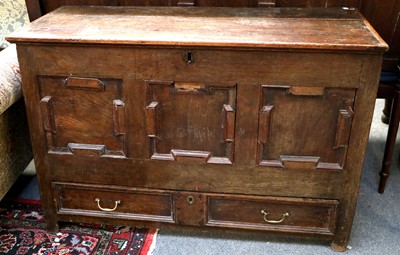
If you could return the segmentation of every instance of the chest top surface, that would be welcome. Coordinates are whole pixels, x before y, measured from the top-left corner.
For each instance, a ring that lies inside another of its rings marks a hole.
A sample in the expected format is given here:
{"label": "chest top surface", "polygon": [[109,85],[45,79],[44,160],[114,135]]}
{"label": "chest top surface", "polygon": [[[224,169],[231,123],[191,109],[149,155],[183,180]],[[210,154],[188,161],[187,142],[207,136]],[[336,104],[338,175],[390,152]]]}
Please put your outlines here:
{"label": "chest top surface", "polygon": [[382,52],[387,49],[387,45],[379,36],[357,10],[350,9],[324,8],[208,8],[154,7],[79,7],[68,6],[59,8],[34,22],[24,29],[11,35],[7,40],[18,43],[55,43],[141,45],[163,46],[218,47],[280,49],[310,49],[364,51],[373,51]]}

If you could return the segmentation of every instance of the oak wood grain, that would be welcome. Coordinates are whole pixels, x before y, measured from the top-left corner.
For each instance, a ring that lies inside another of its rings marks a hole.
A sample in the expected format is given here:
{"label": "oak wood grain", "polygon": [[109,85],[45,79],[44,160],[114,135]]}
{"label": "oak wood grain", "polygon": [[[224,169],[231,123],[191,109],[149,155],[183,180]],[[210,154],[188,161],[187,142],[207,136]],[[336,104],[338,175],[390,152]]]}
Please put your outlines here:
{"label": "oak wood grain", "polygon": [[363,3],[371,0],[186,0],[134,0],[136,1],[128,0],[26,0],[27,7],[31,21],[36,19],[45,14],[56,9],[61,6],[66,5],[89,5],[102,6],[106,5],[111,6],[183,6],[187,5],[189,6],[210,7],[214,6],[215,7],[341,7],[360,8]]}
{"label": "oak wood grain", "polygon": [[[265,198],[246,196],[209,196],[207,202],[208,208],[207,225],[213,226],[220,226],[240,228],[246,228],[271,229],[283,231],[302,232],[312,231],[322,235],[333,235],[335,229],[336,217],[336,208],[339,201],[331,200],[307,200],[301,199]],[[278,224],[277,221],[283,221]]]}
{"label": "oak wood grain", "polygon": [[[249,47],[258,48],[281,49],[289,48],[295,49],[346,50],[360,51],[367,50],[381,52],[387,50],[387,46],[377,33],[370,33],[371,29],[357,10],[351,10],[318,8],[306,9],[300,12],[296,9],[271,9],[267,8],[253,9],[224,8],[226,9],[163,7],[156,8],[124,7],[75,7],[67,6],[60,9],[35,22],[27,28],[8,37],[9,42],[34,42],[111,44],[116,43],[126,45],[200,46]],[[292,34],[296,34],[296,40],[292,41]],[[57,26],[60,21],[63,27]],[[131,29],[133,23],[136,29]]]}

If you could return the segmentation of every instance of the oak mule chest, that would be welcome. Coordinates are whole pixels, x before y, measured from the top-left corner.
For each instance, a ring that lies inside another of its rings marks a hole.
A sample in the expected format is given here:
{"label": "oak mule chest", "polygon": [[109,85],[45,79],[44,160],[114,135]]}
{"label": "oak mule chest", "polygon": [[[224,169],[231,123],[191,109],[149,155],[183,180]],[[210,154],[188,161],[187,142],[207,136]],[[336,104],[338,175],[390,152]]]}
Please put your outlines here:
{"label": "oak mule chest", "polygon": [[383,53],[387,46],[355,9],[291,9],[143,7],[63,7],[32,23],[28,28],[14,34],[8,40],[17,43],[27,110],[42,201],[49,230],[56,230],[59,222],[70,221],[139,225],[157,227],[196,227],[200,229],[237,229],[327,239],[335,250],[346,250],[354,215],[361,172],[369,131]]}

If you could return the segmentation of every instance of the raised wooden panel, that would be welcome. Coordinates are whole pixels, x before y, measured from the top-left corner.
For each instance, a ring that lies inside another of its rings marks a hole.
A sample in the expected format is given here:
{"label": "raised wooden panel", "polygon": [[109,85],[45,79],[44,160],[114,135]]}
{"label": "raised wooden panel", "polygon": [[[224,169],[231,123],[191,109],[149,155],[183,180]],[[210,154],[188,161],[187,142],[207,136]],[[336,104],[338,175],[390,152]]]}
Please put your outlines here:
{"label": "raised wooden panel", "polygon": [[259,115],[259,121],[258,138],[259,142],[263,144],[269,144],[270,136],[270,129],[272,114],[273,106],[269,105],[267,106],[263,106]]}
{"label": "raised wooden panel", "polygon": [[114,130],[114,134],[117,136],[126,134],[125,113],[125,105],[123,101],[119,99],[117,99],[113,101],[113,114]]}
{"label": "raised wooden panel", "polygon": [[100,80],[96,78],[90,78],[72,77],[68,77],[65,81],[66,88],[71,89],[87,90],[98,91],[104,91],[105,87],[104,83]]}
{"label": "raised wooden panel", "polygon": [[258,157],[259,165],[295,169],[327,169],[338,170],[343,168],[350,134],[353,112],[353,101],[355,97],[355,89],[344,89],[313,87],[279,86],[265,85],[261,87],[262,101],[260,105],[258,142],[259,146]]}
{"label": "raised wooden panel", "polygon": [[82,156],[123,156],[126,154],[125,147],[125,122],[124,103],[122,100],[122,84],[121,80],[78,77],[39,76],[38,81],[40,89],[42,117],[43,117],[43,127],[47,134],[48,151],[59,153],[70,153]]}
{"label": "raised wooden panel", "polygon": [[222,141],[227,142],[233,142],[235,138],[235,110],[231,107],[233,106],[225,104],[223,105],[222,114],[222,126],[221,126],[223,130],[222,133]]}
{"label": "raised wooden panel", "polygon": [[234,154],[235,120],[236,85],[192,83],[188,82],[154,81],[146,81],[148,97],[148,106],[146,107],[147,129],[150,142],[150,158],[156,160],[161,160],[180,161],[198,163],[229,164],[233,163]]}
{"label": "raised wooden panel", "polygon": [[351,126],[353,112],[343,109],[339,111],[339,116],[337,129],[335,143],[335,147],[340,147],[347,146],[349,138]]}
{"label": "raised wooden panel", "polygon": [[158,128],[157,127],[157,114],[159,106],[159,103],[157,102],[151,102],[146,108],[147,126],[148,137],[157,137],[157,132]]}
{"label": "raised wooden panel", "polygon": [[70,143],[68,144],[68,148],[74,155],[85,156],[101,156],[105,154],[106,147],[103,145],[80,144],[78,144],[74,143]]}
{"label": "raised wooden panel", "polygon": [[50,96],[46,96],[44,97],[43,97],[40,103],[41,107],[41,111],[43,116],[43,123],[44,129],[48,132],[56,133],[56,126],[54,117],[53,104],[53,98]]}

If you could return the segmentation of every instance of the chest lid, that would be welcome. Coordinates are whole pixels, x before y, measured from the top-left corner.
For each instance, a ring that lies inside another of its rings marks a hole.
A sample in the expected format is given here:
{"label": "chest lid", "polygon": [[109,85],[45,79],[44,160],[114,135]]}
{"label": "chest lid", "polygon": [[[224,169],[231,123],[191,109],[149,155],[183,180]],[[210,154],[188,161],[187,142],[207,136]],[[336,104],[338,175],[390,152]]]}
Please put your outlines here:
{"label": "chest lid", "polygon": [[138,46],[143,45],[171,47],[217,47],[240,48],[276,49],[299,49],[367,51],[375,51],[382,52],[387,50],[387,45],[379,36],[357,10],[353,9],[331,8],[223,8],[219,8],[147,7],[87,7],[67,6],[58,9],[37,20],[24,29],[11,35],[7,40],[16,43],[40,43],[130,45]]}

